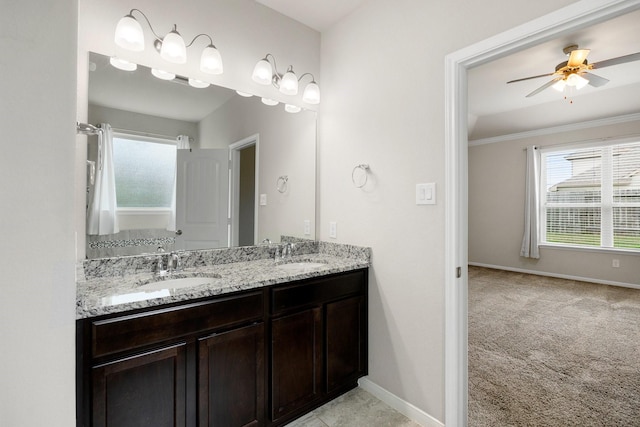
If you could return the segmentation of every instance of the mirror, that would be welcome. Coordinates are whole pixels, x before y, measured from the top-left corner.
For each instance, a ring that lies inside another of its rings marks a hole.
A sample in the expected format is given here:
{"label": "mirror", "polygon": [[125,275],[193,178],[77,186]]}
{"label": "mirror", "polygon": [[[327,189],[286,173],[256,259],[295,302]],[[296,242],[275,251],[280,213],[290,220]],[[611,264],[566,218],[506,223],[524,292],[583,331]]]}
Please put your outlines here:
{"label": "mirror", "polygon": [[[285,112],[283,103],[273,106],[264,105],[259,97],[244,97],[229,89],[212,85],[206,88],[193,88],[182,76],[170,81],[154,77],[149,68],[139,65],[135,71],[124,71],[111,66],[108,57],[90,52],[88,123],[96,125],[106,122],[113,128],[114,137],[149,143],[172,143],[180,135],[188,135],[191,150],[177,150],[176,232],[167,226],[171,213],[169,207],[118,207],[119,232],[111,235],[87,235],[87,259],[155,252],[160,245],[166,250],[201,249],[260,244],[265,238],[275,243],[285,236],[315,240],[316,112],[304,110],[294,114]],[[91,168],[89,163],[98,161],[98,136],[89,136],[88,141],[87,204],[91,198],[93,187],[90,183]],[[202,223],[214,223],[220,233],[214,236],[202,227]],[[176,174],[175,167],[154,167],[170,174]],[[201,160],[215,152],[224,160]]]}

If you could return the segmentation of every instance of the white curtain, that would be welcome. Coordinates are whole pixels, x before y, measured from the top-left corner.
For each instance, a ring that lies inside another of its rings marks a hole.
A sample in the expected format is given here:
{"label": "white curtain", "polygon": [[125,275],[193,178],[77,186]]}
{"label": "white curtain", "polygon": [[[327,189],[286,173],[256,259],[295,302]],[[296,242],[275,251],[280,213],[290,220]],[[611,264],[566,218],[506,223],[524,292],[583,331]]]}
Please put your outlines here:
{"label": "white curtain", "polygon": [[96,170],[94,191],[88,207],[87,216],[87,233],[91,235],[100,235],[113,234],[119,232],[118,220],[116,213],[117,205],[116,201],[115,180],[113,157],[113,137],[111,125],[103,123],[98,134],[98,162]]}
{"label": "white curtain", "polygon": [[523,257],[539,259],[539,225],[540,217],[539,213],[540,191],[539,185],[540,181],[540,153],[536,146],[527,147],[526,174],[525,211],[525,221],[523,240],[520,255]]}
{"label": "white curtain", "polygon": [[[172,196],[171,209],[167,226],[167,231],[176,231],[176,201],[177,179],[177,160],[176,162],[176,170],[174,174],[174,179]],[[190,149],[190,138],[185,135],[179,135],[176,139],[177,149]]]}

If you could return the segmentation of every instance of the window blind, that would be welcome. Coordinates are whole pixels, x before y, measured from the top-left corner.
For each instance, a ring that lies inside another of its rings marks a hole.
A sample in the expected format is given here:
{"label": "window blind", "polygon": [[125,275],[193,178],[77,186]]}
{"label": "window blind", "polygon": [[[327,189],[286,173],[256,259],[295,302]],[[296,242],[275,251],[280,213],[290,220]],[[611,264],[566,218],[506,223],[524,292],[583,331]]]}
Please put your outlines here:
{"label": "window blind", "polygon": [[541,242],[566,245],[633,249],[640,250],[640,142],[623,143],[548,151],[542,152],[541,187],[542,192],[541,203]]}

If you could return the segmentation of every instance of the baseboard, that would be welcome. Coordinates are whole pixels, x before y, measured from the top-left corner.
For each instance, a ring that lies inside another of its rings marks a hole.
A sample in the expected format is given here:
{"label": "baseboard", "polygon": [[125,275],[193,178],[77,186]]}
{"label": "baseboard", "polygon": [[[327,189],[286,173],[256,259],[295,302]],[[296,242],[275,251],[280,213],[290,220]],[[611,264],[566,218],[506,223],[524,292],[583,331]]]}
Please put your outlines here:
{"label": "baseboard", "polygon": [[424,427],[444,427],[444,424],[432,416],[376,384],[366,377],[358,379],[358,383],[360,387],[388,405],[412,420]]}
{"label": "baseboard", "polygon": [[528,274],[551,277],[559,278],[563,279],[574,280],[607,285],[625,287],[629,288],[640,289],[640,285],[628,283],[604,280],[597,279],[586,277],[575,276],[531,270],[495,265],[481,263],[469,262],[468,265],[473,266],[482,267]]}

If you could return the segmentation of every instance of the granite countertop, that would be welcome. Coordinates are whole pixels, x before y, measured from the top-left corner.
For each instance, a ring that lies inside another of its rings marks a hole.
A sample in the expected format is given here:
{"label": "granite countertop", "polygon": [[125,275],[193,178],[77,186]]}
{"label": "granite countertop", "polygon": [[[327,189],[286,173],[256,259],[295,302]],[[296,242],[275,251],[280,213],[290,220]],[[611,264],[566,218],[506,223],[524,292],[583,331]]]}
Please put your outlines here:
{"label": "granite countertop", "polygon": [[[195,286],[184,287],[175,289],[167,288],[156,282],[163,282],[153,273],[148,271],[131,274],[111,275],[85,278],[82,274],[77,282],[77,295],[76,318],[80,319],[179,302],[182,302],[240,291],[260,288],[266,286],[369,267],[369,258],[343,256],[339,251],[326,251],[330,253],[310,253],[292,257],[284,262],[275,262],[273,258],[269,258],[209,265],[187,267],[164,280],[189,277],[198,277],[203,280],[195,279]],[[317,263],[322,264],[306,270],[289,270],[280,266],[297,262]],[[145,285],[150,286],[154,289],[139,289]]]}

